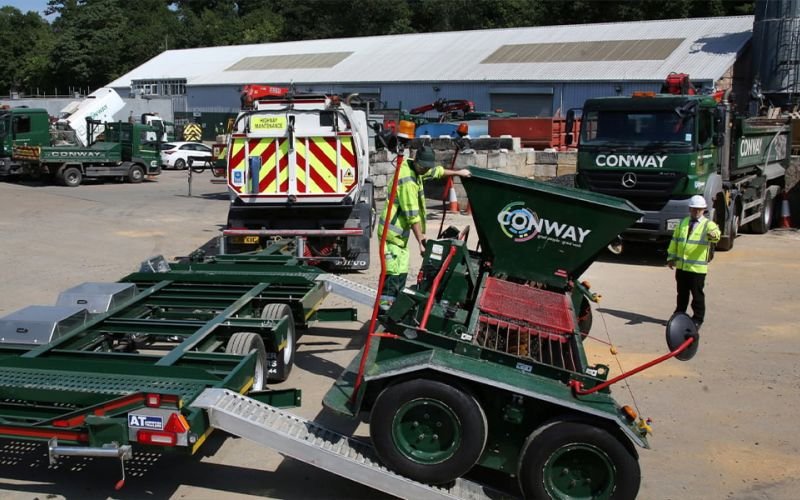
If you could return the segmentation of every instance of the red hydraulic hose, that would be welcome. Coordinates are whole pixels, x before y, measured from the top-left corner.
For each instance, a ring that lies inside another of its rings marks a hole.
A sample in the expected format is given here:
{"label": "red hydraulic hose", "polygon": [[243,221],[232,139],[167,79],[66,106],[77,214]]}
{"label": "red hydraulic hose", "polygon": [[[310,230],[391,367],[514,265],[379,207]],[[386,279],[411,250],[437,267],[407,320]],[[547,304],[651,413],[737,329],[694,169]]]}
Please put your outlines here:
{"label": "red hydraulic hose", "polygon": [[[385,244],[388,233],[389,221],[384,219],[383,228],[379,244],[380,264],[381,269],[377,291],[372,314],[359,368],[351,400],[355,401],[358,390],[362,382],[372,338],[375,332],[380,305],[380,298],[383,292],[386,275],[385,252]],[[404,157],[402,153],[397,156],[397,164],[392,183],[392,188],[388,196],[386,213],[388,218],[390,218],[397,191],[399,175]]]}
{"label": "red hydraulic hose", "polygon": [[570,380],[568,384],[575,395],[587,395],[604,389],[622,380],[653,366],[673,357],[681,353],[695,341],[695,337],[689,337],[677,348],[673,351],[618,376],[613,379],[598,385],[590,389],[583,389],[583,384],[577,380]]}
{"label": "red hydraulic hose", "polygon": [[433,281],[422,319],[419,328],[421,330],[425,330],[439,284],[444,274],[449,267],[449,265],[456,250],[456,246],[451,246],[448,254],[439,271]]}

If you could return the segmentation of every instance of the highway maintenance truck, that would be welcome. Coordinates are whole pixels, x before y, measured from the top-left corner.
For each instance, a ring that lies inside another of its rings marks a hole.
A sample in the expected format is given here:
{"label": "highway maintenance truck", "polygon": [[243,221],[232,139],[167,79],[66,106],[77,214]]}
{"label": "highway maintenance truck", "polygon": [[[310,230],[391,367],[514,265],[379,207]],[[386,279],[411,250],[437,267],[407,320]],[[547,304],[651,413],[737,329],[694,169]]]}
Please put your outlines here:
{"label": "highway maintenance truck", "polygon": [[[461,477],[478,467],[516,480],[525,498],[635,498],[641,481],[636,446],[648,447],[649,420],[613,399],[609,386],[670,357],[689,359],[700,341],[691,318],[679,313],[668,322],[667,340],[671,353],[611,379],[609,366],[588,362],[577,312],[584,299],[597,297],[578,279],[613,237],[642,214],[629,203],[616,198],[528,180],[475,167],[464,184],[472,205],[480,251],[468,249],[469,227],[428,240],[419,280],[404,290],[387,312],[378,308],[385,267],[376,291],[324,272],[296,256],[289,239],[250,253],[222,254],[195,252],[182,264],[152,258],[117,283],[86,283],[62,292],[55,306],[30,306],[0,319],[0,437],[47,442],[51,461],[66,456],[112,457],[125,462],[139,449],[196,453],[214,428],[244,437],[288,456],[396,496],[413,499],[498,498],[497,493]],[[373,307],[366,345],[326,395],[324,405],[351,418],[368,418],[372,445],[340,434],[278,408],[300,403],[296,390],[272,390],[264,383],[288,378],[298,329],[318,319],[353,320],[354,310],[321,310],[321,300],[331,291]]]}
{"label": "highway maintenance truck", "polygon": [[[791,122],[786,118],[742,117],[733,110],[726,91],[704,96],[696,93],[688,82],[688,75],[671,75],[671,80],[686,80],[682,85],[665,84],[661,92],[635,92],[630,96],[595,98],[587,100],[583,106],[575,183],[577,187],[626,199],[644,212],[642,217],[620,235],[621,240],[665,242],[683,217],[687,216],[689,198],[694,195],[704,195],[709,209],[708,217],[716,222],[722,230],[722,238],[715,249],[730,250],[740,229],[762,235],[773,225],[775,201],[784,189],[785,173],[790,161]],[[569,110],[567,121],[574,120],[575,110]]]}
{"label": "highway maintenance truck", "polygon": [[[161,173],[160,158],[160,136],[162,130],[149,125],[120,122],[106,123],[87,119],[87,134],[91,137],[101,137],[87,146],[14,146],[13,160],[19,162],[22,173],[36,177],[49,178],[69,187],[78,187],[85,178],[121,178],[133,183],[140,183],[146,175],[157,175]],[[105,129],[102,135],[98,135],[93,131],[97,127]]]}
{"label": "highway maintenance truck", "polygon": [[370,238],[376,215],[373,187],[369,170],[368,134],[366,115],[338,97],[314,94],[297,94],[287,88],[260,86],[245,86],[242,100],[243,108],[232,125],[226,150],[227,180],[231,201],[225,234],[228,238],[228,251],[241,251],[264,247],[278,238],[298,238],[298,257],[340,271],[368,269],[370,262]]}

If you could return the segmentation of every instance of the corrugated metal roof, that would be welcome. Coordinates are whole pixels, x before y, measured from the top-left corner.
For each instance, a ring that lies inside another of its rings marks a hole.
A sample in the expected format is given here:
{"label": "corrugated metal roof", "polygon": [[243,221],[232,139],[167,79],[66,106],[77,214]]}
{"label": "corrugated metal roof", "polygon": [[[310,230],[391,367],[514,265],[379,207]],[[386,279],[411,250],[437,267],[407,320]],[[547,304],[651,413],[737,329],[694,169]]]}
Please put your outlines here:
{"label": "corrugated metal roof", "polygon": [[[188,86],[255,83],[347,83],[439,81],[602,81],[615,80],[660,81],[671,71],[688,73],[695,80],[716,80],[722,76],[752,36],[753,16],[725,17],[502,29],[319,40],[178,50],[166,51],[109,84],[112,88],[128,87],[133,80],[186,78]],[[530,60],[500,59],[504,46],[534,47],[548,46],[548,54],[561,53],[560,57],[547,60],[538,56]],[[349,54],[331,66],[298,67],[297,61],[333,53]],[[604,44],[605,50],[595,52],[592,58],[568,55],[587,44]],[[294,61],[294,67],[262,65],[257,61]],[[650,48],[634,53],[625,49],[649,41]],[[641,59],[645,51],[651,59]]]}

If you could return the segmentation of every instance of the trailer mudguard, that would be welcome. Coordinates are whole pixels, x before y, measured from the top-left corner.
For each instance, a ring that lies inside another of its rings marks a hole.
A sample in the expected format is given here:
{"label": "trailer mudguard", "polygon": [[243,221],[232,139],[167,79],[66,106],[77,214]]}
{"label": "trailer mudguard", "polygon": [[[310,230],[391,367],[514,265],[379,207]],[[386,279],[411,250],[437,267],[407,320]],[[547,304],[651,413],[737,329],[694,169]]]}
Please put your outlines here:
{"label": "trailer mudguard", "polygon": [[410,374],[432,371],[454,378],[460,379],[546,402],[574,412],[599,418],[614,424],[632,441],[642,448],[651,448],[646,438],[633,431],[632,427],[622,420],[616,404],[609,394],[600,392],[579,398],[574,395],[568,386],[555,380],[530,374],[494,364],[490,368],[484,361],[439,349],[430,349],[371,363],[363,381],[368,383],[402,376],[407,379]]}

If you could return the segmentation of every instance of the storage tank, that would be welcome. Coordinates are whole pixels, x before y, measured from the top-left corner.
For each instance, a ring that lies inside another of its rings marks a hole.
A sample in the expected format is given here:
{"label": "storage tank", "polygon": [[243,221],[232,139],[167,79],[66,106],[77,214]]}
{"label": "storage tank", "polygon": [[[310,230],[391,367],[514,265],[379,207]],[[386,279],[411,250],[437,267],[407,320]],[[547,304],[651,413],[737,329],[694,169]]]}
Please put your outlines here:
{"label": "storage tank", "polygon": [[761,92],[771,104],[787,108],[800,102],[800,0],[757,0],[755,6],[755,14],[753,34],[753,52],[754,74],[756,81],[760,83]]}

